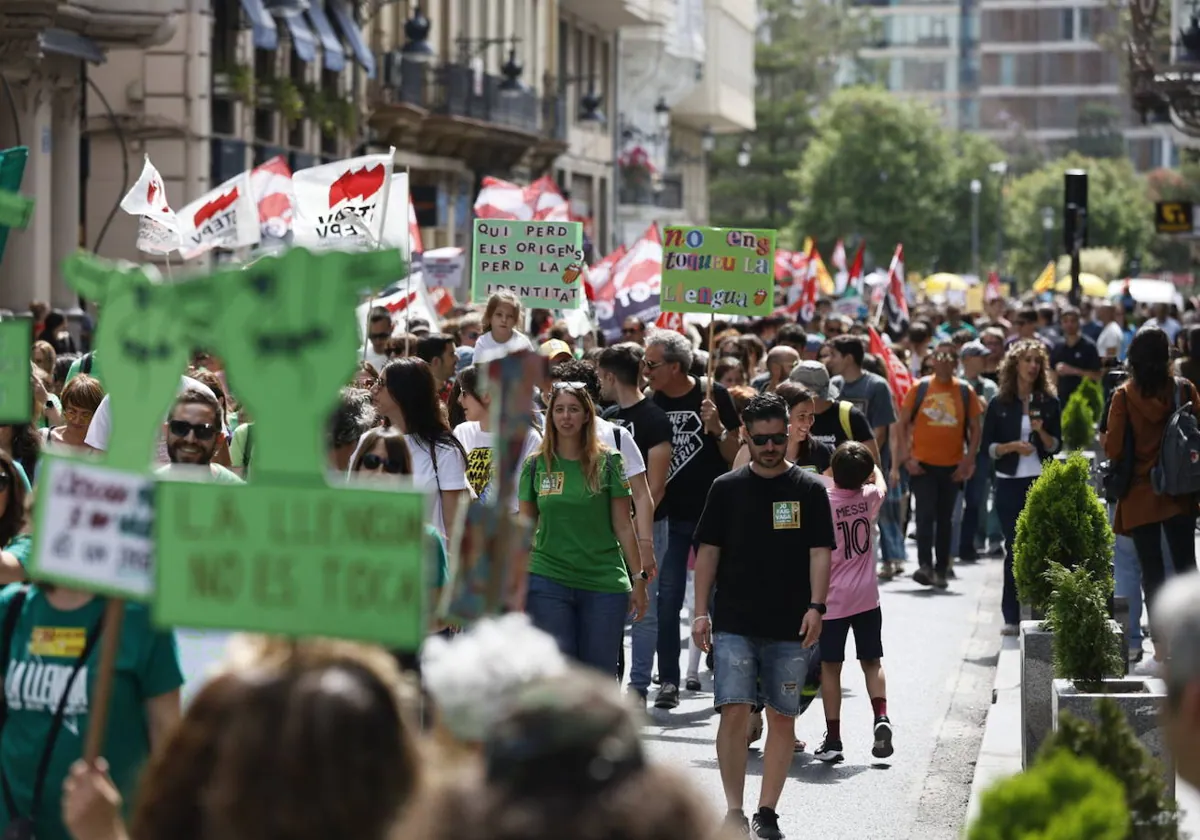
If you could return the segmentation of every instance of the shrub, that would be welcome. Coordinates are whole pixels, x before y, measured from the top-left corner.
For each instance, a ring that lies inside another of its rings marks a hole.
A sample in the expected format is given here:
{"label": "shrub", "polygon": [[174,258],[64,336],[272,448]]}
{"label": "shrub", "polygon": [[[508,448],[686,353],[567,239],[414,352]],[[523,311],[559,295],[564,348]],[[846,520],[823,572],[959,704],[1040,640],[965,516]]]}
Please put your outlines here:
{"label": "shrub", "polygon": [[1105,403],[1104,393],[1101,384],[1097,381],[1084,377],[1074,393],[1082,393],[1091,408],[1094,419],[1098,422],[1102,415]]}
{"label": "shrub", "polygon": [[1090,758],[1079,758],[1060,749],[1024,772],[996,783],[982,795],[979,815],[968,831],[967,840],[1126,840],[1130,825],[1130,814],[1124,802],[1120,783]]}
{"label": "shrub", "polygon": [[1063,462],[1051,460],[1044,463],[1042,475],[1031,486],[1017,524],[1013,548],[1014,574],[1020,601],[1042,612],[1048,607],[1052,586],[1044,576],[1054,562],[1070,569],[1083,565],[1103,588],[1106,601],[1112,591],[1111,559],[1114,539],[1105,508],[1090,485],[1089,464],[1081,456],[1074,456]]}
{"label": "shrub", "polygon": [[1063,411],[1062,420],[1062,436],[1065,447],[1070,451],[1078,451],[1088,446],[1093,441],[1096,425],[1095,414],[1086,396],[1077,389],[1069,399]]}
{"label": "shrub", "polygon": [[1131,819],[1128,840],[1177,840],[1179,828],[1179,814],[1176,804],[1170,795],[1160,767],[1139,741],[1115,702],[1102,698],[1096,705],[1098,725],[1093,725],[1068,713],[1060,714],[1057,729],[1044,741],[1034,767],[1065,752],[1093,761],[1116,779],[1123,787],[1126,806]]}
{"label": "shrub", "polygon": [[1107,596],[1104,586],[1093,578],[1087,568],[1081,566],[1071,571],[1055,562],[1046,574],[1053,589],[1046,622],[1053,631],[1053,656],[1057,677],[1072,680],[1081,691],[1096,691],[1105,677],[1124,673],[1124,660],[1121,654],[1121,639],[1112,632],[1108,623]]}

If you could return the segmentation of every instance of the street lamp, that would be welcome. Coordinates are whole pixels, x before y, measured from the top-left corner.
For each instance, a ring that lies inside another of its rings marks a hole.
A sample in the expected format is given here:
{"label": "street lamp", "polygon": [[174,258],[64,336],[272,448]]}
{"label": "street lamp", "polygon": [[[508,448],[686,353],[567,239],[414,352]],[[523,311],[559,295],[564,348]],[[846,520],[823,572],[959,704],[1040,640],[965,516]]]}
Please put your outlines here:
{"label": "street lamp", "polygon": [[524,91],[524,86],[520,80],[523,70],[523,65],[517,60],[516,45],[517,40],[514,36],[507,61],[502,66],[500,70],[503,80],[498,87],[501,96],[510,98],[518,95]]}
{"label": "street lamp", "polygon": [[973,179],[970,183],[970,192],[972,196],[972,225],[971,230],[973,275],[979,277],[979,199],[982,189],[982,185],[979,179]]}
{"label": "street lamp", "polygon": [[418,63],[428,63],[432,61],[435,55],[435,51],[428,41],[431,24],[419,5],[414,8],[412,16],[404,23],[405,42],[401,50],[402,57],[407,60]]}
{"label": "street lamp", "polygon": [[1052,236],[1055,218],[1055,213],[1053,207],[1045,206],[1041,208],[1042,225],[1044,234],[1048,262],[1054,259],[1053,251]]}
{"label": "street lamp", "polygon": [[660,131],[664,131],[668,129],[670,125],[670,108],[661,96],[654,107],[656,123]]}
{"label": "street lamp", "polygon": [[737,154],[736,161],[738,167],[745,168],[750,164],[751,158],[751,149],[749,141],[743,141]]}
{"label": "street lamp", "polygon": [[997,192],[996,248],[996,272],[1003,274],[1004,269],[1003,262],[1004,217],[1003,212],[1004,190],[1004,179],[1007,173],[1008,167],[1007,161],[1002,160],[989,164],[989,171],[999,178],[999,188]]}
{"label": "street lamp", "polygon": [[715,135],[710,124],[705,129],[701,138],[701,148],[704,153],[709,154],[714,151],[716,144]]}

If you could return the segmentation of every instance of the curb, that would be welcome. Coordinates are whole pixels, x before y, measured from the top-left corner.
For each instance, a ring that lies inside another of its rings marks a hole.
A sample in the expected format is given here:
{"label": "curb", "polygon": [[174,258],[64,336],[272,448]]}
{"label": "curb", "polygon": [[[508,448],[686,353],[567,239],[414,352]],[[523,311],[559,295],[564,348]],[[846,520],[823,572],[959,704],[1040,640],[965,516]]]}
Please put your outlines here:
{"label": "curb", "polygon": [[968,827],[978,814],[981,794],[998,780],[1021,771],[1020,649],[1018,637],[1003,637],[998,657],[991,705],[989,709],[968,802],[966,824]]}

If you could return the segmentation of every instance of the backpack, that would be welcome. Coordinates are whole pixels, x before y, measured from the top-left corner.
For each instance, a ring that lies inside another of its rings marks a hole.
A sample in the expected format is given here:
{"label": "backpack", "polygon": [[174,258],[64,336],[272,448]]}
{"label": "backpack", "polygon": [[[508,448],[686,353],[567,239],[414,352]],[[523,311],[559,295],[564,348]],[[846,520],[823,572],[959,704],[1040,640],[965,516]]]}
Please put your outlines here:
{"label": "backpack", "polygon": [[853,404],[847,401],[838,401],[840,424],[847,440],[854,440],[851,423],[851,412],[853,408]]}
{"label": "backpack", "polygon": [[[973,391],[972,387],[961,380],[958,380],[961,394],[964,412],[963,425],[963,434],[964,442],[968,440],[970,416],[969,406]],[[915,423],[920,408],[929,389],[931,380],[928,376],[920,380],[917,386],[913,409],[910,418],[910,424]]]}
{"label": "backpack", "polygon": [[1156,494],[1171,496],[1184,496],[1200,492],[1200,431],[1189,395],[1188,380],[1175,378],[1174,410],[1165,427],[1161,441],[1158,461],[1151,471],[1151,483]]}

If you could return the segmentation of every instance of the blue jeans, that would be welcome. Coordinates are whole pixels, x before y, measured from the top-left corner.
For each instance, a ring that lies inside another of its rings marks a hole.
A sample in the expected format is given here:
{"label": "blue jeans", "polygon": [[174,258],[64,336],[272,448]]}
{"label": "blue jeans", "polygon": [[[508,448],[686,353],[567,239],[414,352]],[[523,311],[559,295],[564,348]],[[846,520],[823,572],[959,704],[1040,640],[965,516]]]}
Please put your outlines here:
{"label": "blue jeans", "polygon": [[1012,551],[1017,521],[1024,506],[1027,493],[1036,478],[1012,478],[997,476],[995,483],[995,505],[1000,521],[1005,543],[1003,567],[1002,613],[1004,623],[1010,625],[1020,624],[1020,607],[1013,572],[1013,558]]}
{"label": "blue jeans", "polygon": [[982,512],[986,513],[986,496],[987,478],[992,459],[982,450],[977,456],[975,470],[971,479],[965,484],[957,502],[953,519],[952,534],[952,553],[964,560],[976,560],[975,538]]}
{"label": "blue jeans", "polygon": [[739,704],[756,707],[760,701],[782,715],[795,718],[799,714],[801,697],[811,657],[818,651],[816,646],[806,649],[800,641],[783,641],[750,637],[724,632],[715,632],[713,636],[714,670],[714,707]]}
{"label": "blue jeans", "polygon": [[[631,648],[629,678],[629,686],[643,694],[647,694],[651,681],[653,664],[658,641],[657,603],[659,588],[659,576],[648,585],[648,606],[647,613],[640,622],[633,623],[631,630]],[[664,564],[668,541],[668,520],[664,518],[653,523],[653,534],[655,558],[660,576]]]}
{"label": "blue jeans", "polygon": [[[1129,609],[1129,650],[1136,650],[1142,647],[1144,635],[1140,626],[1143,612],[1143,594],[1142,569],[1132,537],[1125,535],[1116,535],[1114,547],[1114,596],[1127,598]],[[1160,537],[1165,577],[1170,578],[1175,571],[1171,553],[1164,534]],[[1115,504],[1109,504],[1110,523],[1115,515]]]}
{"label": "blue jeans", "polygon": [[887,494],[881,507],[878,522],[880,535],[879,546],[884,561],[903,562],[906,558],[904,535],[902,530],[903,522],[901,507],[901,501],[903,496],[906,472],[902,470],[900,482],[894,486],[889,485]]}
{"label": "blue jeans", "polygon": [[629,594],[596,592],[569,587],[537,574],[529,574],[526,601],[526,612],[534,626],[551,635],[565,655],[583,664],[591,666],[612,677],[617,673],[618,656],[622,645],[624,624],[629,608]]}
{"label": "blue jeans", "polygon": [[686,594],[688,556],[694,544],[695,522],[678,520],[668,517],[668,533],[667,548],[659,567],[657,656],[661,685],[680,685],[681,634],[680,617]]}

